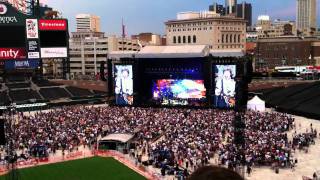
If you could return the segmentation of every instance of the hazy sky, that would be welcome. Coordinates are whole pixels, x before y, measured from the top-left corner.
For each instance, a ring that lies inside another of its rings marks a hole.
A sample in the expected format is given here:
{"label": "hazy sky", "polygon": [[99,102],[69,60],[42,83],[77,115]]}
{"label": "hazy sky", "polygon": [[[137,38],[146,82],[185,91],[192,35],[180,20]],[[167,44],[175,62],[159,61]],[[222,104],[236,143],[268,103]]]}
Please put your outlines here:
{"label": "hazy sky", "polygon": [[[63,16],[69,19],[70,23],[70,27],[72,31],[75,29],[75,15],[79,13],[88,13],[97,15],[101,17],[101,24],[102,30],[108,34],[121,34],[121,19],[123,18],[126,26],[128,35],[144,32],[151,32],[160,34],[164,34],[164,28],[165,30],[164,22],[170,19],[175,19],[177,12],[188,11],[193,11],[208,10],[208,6],[213,3],[214,0],[41,0],[52,7],[62,12]],[[259,14],[268,14],[274,19],[280,18],[286,20],[295,20],[296,8],[296,0],[246,0],[253,4],[253,19],[254,23]],[[318,12],[318,25],[320,25],[320,19],[319,15],[320,5],[320,0],[318,0],[317,8]],[[216,0],[220,3],[224,3],[224,0]],[[238,3],[242,1],[238,0]]]}

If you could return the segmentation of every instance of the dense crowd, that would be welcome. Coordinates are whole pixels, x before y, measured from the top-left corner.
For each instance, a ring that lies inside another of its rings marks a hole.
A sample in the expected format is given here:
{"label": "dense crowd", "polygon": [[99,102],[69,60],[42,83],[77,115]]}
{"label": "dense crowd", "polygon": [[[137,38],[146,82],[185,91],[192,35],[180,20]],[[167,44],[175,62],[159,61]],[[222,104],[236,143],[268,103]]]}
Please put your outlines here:
{"label": "dense crowd", "polygon": [[[166,166],[170,166],[174,167],[178,166],[193,170],[198,167],[202,166],[214,161],[232,168],[237,162],[237,150],[233,143],[234,137],[233,120],[235,115],[233,111],[206,109],[145,108],[129,107],[96,107],[72,106],[53,110],[45,113],[37,113],[31,116],[19,115],[15,129],[15,135],[13,136],[15,148],[20,150],[29,156],[45,156],[49,153],[53,153],[57,150],[71,151],[82,145],[91,147],[96,144],[97,138],[113,133],[128,133],[135,134],[136,147],[143,149],[149,160],[161,167]],[[274,113],[248,112],[242,116],[245,118],[246,126],[245,136],[246,142],[244,152],[247,165],[272,165],[276,163],[280,166],[287,166],[292,159],[291,152],[294,147],[311,142],[314,136],[296,134],[293,142],[289,141],[286,132],[295,127],[294,118],[289,115],[274,112]]]}

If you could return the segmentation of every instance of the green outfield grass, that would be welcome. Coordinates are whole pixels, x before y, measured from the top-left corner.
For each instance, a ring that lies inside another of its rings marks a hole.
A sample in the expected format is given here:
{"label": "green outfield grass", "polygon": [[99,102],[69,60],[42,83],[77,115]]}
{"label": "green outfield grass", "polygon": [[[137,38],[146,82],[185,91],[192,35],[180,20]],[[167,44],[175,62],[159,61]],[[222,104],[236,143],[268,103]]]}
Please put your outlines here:
{"label": "green outfield grass", "polygon": [[[145,178],[129,168],[120,163],[112,158],[94,157],[80,160],[76,160],[67,162],[40,166],[32,168],[22,169],[18,171],[21,180],[144,180]],[[4,180],[7,178],[1,175],[0,180]]]}

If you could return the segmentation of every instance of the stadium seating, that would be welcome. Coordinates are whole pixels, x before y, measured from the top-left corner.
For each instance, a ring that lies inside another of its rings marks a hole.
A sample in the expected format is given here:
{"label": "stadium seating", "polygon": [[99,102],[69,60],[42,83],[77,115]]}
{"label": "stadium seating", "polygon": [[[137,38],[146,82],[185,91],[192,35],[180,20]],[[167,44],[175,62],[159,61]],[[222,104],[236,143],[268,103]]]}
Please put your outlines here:
{"label": "stadium seating", "polygon": [[9,103],[10,101],[8,96],[6,92],[0,92],[0,105],[5,105]]}
{"label": "stadium seating", "polygon": [[6,84],[6,86],[10,89],[17,89],[26,88],[30,88],[30,83],[16,83],[12,84],[10,83],[11,84]]}
{"label": "stadium seating", "polygon": [[22,82],[26,81],[26,78],[23,76],[11,76],[7,77],[6,81],[7,79],[7,82]]}
{"label": "stadium seating", "polygon": [[71,87],[66,87],[66,88],[73,96],[77,97],[92,96],[93,94],[93,93],[86,89],[76,88],[78,87],[73,87],[69,86]]}
{"label": "stadium seating", "polygon": [[277,88],[270,90],[264,92],[264,98],[266,101],[267,105],[278,108],[280,110],[295,114],[317,119],[320,118],[320,113],[319,109],[320,101],[320,82],[315,82],[313,83],[301,84],[292,86],[285,88]]}
{"label": "stadium seating", "polygon": [[57,83],[56,83],[48,81],[49,80],[35,80],[34,82],[37,86],[42,87],[58,86],[62,85]]}
{"label": "stadium seating", "polygon": [[12,101],[16,102],[20,102],[25,101],[32,99],[36,99],[38,100],[42,99],[39,94],[35,91],[31,90],[14,90],[9,92],[9,96],[11,97]]}
{"label": "stadium seating", "polygon": [[40,89],[40,93],[44,98],[49,100],[65,98],[70,98],[71,96],[64,88],[56,87],[52,88],[42,88]]}

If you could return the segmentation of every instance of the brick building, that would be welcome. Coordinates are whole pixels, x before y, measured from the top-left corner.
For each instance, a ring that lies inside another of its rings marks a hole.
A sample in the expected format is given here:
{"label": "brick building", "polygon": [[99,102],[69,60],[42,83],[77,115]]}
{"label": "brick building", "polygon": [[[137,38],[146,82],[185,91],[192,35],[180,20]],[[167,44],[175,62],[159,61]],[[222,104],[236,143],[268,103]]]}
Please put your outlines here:
{"label": "brick building", "polygon": [[277,66],[289,66],[312,65],[320,65],[320,41],[315,38],[310,38],[288,37],[278,37],[276,38],[270,38],[260,39],[257,41],[257,45],[255,53],[255,65],[256,69],[264,69],[268,68],[269,70],[273,69]]}

